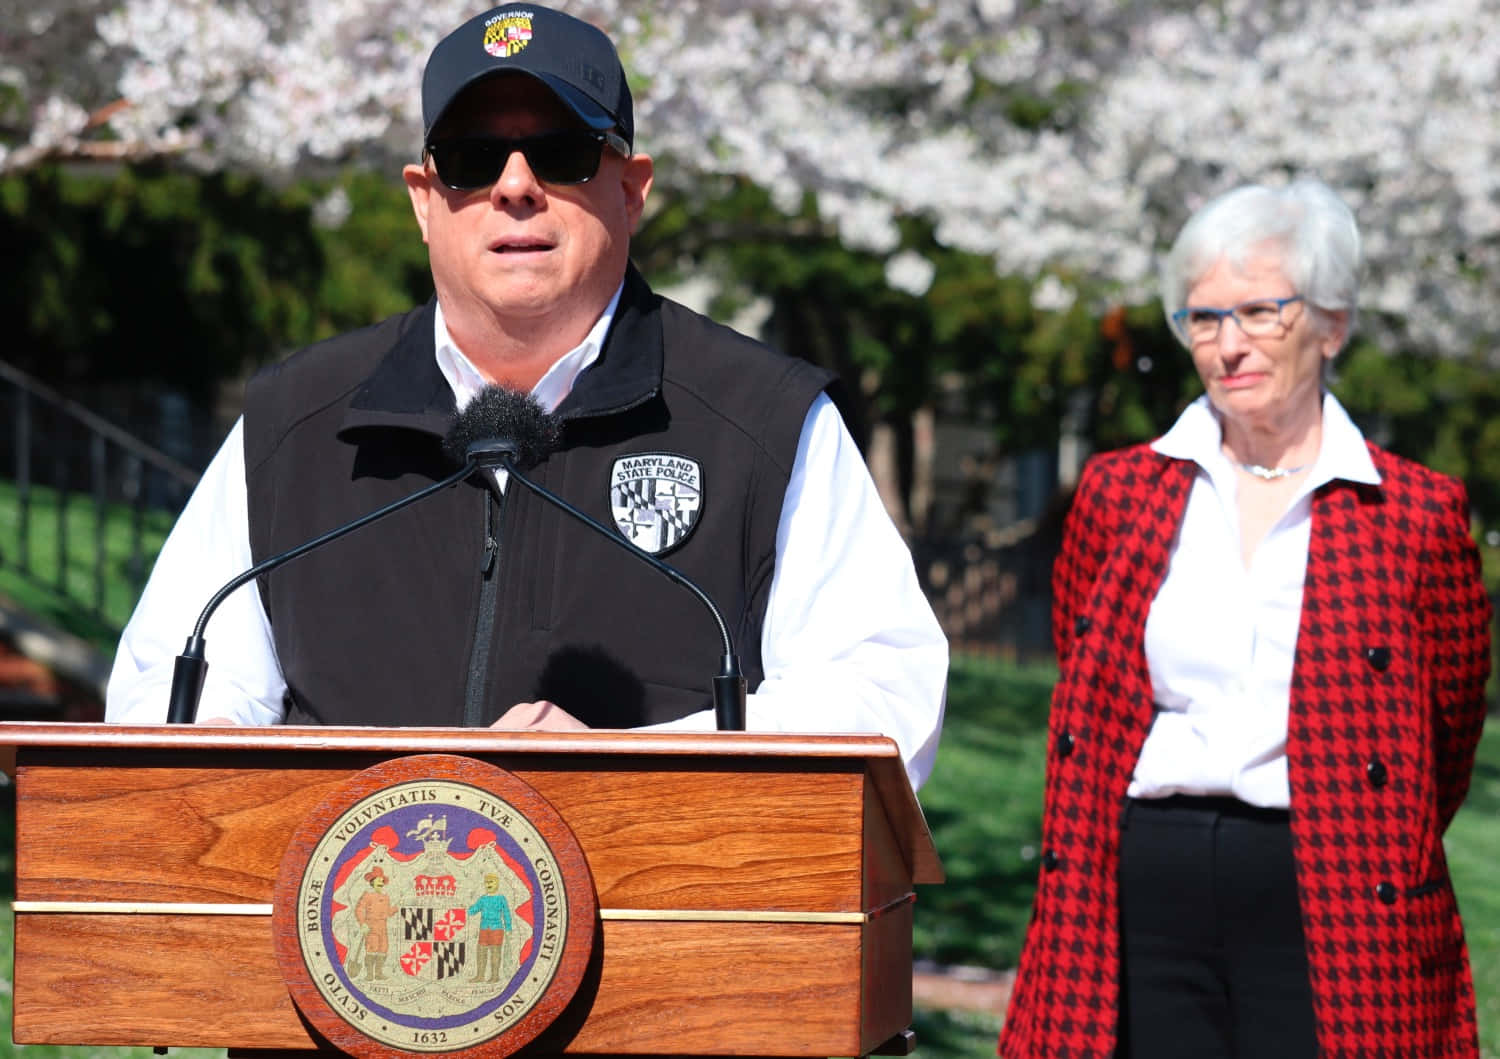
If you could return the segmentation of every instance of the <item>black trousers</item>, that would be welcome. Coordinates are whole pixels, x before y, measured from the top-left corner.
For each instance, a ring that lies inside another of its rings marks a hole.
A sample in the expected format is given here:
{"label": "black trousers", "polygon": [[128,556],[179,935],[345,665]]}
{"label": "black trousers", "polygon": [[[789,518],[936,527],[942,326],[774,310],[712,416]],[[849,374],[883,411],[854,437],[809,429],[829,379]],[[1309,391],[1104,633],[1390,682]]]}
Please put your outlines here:
{"label": "black trousers", "polygon": [[1317,1051],[1307,959],[1298,904],[1287,812],[1255,808],[1233,798],[1168,797],[1130,801],[1122,830],[1120,882],[1122,1002],[1118,1056],[1133,1059],[1314,1059]]}

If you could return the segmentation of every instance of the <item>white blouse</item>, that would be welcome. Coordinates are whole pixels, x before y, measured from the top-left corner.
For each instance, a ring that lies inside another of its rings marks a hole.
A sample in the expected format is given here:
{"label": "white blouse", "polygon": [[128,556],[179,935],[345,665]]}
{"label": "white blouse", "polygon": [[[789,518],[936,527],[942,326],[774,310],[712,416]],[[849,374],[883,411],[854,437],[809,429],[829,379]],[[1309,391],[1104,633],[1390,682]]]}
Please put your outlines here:
{"label": "white blouse", "polygon": [[1286,753],[1287,716],[1311,526],[1311,498],[1316,488],[1336,478],[1377,485],[1380,480],[1360,432],[1335,397],[1324,393],[1322,444],[1316,461],[1287,508],[1257,548],[1248,569],[1241,558],[1235,469],[1221,451],[1222,426],[1206,395],[1193,403],[1151,448],[1167,456],[1195,461],[1198,467],[1163,582],[1151,606],[1145,630],[1145,649],[1158,712],[1137,762],[1128,794],[1142,799],[1179,793],[1208,796],[1229,795],[1256,806],[1286,808],[1289,804]]}

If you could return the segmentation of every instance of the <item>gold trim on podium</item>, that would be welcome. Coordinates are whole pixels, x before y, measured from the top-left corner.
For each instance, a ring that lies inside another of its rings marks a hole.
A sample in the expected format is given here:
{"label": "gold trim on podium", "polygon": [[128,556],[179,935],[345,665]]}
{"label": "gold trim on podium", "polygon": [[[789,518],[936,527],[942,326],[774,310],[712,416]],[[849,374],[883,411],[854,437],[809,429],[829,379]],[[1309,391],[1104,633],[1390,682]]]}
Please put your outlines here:
{"label": "gold trim on podium", "polygon": [[12,901],[12,908],[15,913],[44,913],[135,915],[202,915],[269,916],[273,913],[273,904],[165,902],[114,902],[22,901]]}
{"label": "gold trim on podium", "polygon": [[[915,900],[913,893],[867,912],[807,912],[770,910],[599,909],[600,918],[605,921],[659,922],[806,923],[864,925],[889,910]],[[47,914],[271,916],[274,905],[245,903],[18,901],[11,902],[13,912]]]}

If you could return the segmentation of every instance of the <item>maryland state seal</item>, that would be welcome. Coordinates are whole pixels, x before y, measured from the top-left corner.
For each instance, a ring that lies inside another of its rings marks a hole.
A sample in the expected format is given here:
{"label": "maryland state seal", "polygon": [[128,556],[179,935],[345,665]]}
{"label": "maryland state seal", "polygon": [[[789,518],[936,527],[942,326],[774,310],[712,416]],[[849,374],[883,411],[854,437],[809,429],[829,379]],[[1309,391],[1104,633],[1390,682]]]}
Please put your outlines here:
{"label": "maryland state seal", "polygon": [[355,1055],[454,1053],[482,1047],[487,1055],[507,1055],[536,1037],[573,997],[591,949],[597,903],[581,850],[560,816],[528,785],[504,770],[467,758],[423,754],[386,762],[358,775],[306,820],[283,860],[275,907],[278,959],[300,1009],[332,1042]]}

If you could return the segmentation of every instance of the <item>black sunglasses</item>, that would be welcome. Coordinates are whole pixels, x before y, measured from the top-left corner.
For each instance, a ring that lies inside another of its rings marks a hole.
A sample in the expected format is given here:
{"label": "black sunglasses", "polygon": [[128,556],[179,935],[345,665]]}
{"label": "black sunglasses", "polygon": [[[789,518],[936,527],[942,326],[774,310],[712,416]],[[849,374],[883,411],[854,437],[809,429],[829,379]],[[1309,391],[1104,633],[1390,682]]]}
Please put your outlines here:
{"label": "black sunglasses", "polygon": [[489,136],[468,136],[439,140],[426,145],[424,153],[431,157],[440,181],[452,190],[467,191],[490,187],[498,179],[513,153],[522,153],[532,173],[543,182],[564,185],[585,183],[596,175],[606,145],[628,158],[630,147],[616,132],[570,129],[517,138]]}

